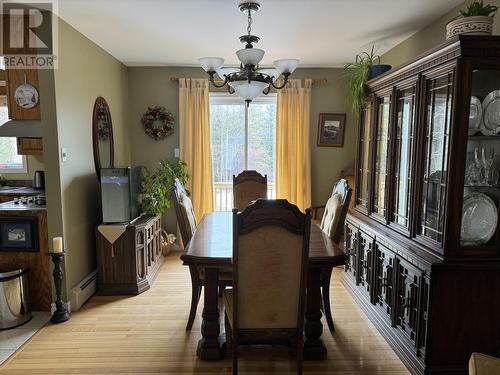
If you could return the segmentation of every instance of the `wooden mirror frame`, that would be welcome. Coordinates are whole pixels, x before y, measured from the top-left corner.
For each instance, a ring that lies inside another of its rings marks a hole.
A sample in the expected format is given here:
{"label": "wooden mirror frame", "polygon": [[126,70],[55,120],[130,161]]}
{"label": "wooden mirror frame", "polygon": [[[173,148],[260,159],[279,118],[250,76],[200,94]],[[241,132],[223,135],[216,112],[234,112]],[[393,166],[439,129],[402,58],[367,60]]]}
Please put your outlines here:
{"label": "wooden mirror frame", "polygon": [[113,129],[111,117],[109,107],[106,101],[103,97],[100,96],[96,98],[93,109],[92,130],[93,149],[94,161],[97,176],[100,182],[100,171],[102,167],[100,159],[98,125],[99,127],[99,109],[103,108],[109,127],[110,157],[110,163],[109,167],[114,168],[114,150]]}

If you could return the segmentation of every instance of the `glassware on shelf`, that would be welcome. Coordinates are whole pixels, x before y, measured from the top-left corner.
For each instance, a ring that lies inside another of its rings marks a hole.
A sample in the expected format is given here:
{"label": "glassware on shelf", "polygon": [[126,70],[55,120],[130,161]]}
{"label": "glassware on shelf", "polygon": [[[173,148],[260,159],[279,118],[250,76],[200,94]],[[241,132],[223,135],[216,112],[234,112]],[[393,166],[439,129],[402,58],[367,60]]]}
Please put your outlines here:
{"label": "glassware on shelf", "polygon": [[492,166],[489,172],[488,179],[488,185],[493,186],[498,186],[500,175],[499,171],[493,166]]}
{"label": "glassware on shelf", "polygon": [[475,180],[476,181],[475,185],[482,185],[485,183],[485,179],[483,171],[483,161],[482,148],[478,147],[476,147],[474,151],[475,161],[476,172],[476,176],[477,176]]}
{"label": "glassware on shelf", "polygon": [[495,152],[494,148],[488,147],[483,147],[482,150],[482,160],[484,168],[484,180],[485,184],[489,185],[490,173],[491,168],[494,160],[494,156]]}
{"label": "glassware on shelf", "polygon": [[473,152],[468,152],[467,155],[465,175],[465,186],[485,186],[489,187],[498,186],[500,174],[493,164],[495,157],[495,149],[487,147],[476,147]]}
{"label": "glassware on shelf", "polygon": [[477,169],[475,163],[475,161],[474,152],[468,152],[467,155],[466,167],[465,178],[465,183],[468,185],[476,185],[478,181]]}

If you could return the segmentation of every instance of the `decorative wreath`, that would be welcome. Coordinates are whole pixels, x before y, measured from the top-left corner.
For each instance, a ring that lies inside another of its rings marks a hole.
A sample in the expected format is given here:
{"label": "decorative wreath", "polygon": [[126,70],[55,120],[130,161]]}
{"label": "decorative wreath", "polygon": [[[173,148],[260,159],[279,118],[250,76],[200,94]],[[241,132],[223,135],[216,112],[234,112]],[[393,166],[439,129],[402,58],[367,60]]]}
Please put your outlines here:
{"label": "decorative wreath", "polygon": [[142,123],[146,133],[155,140],[160,140],[165,138],[173,134],[174,130],[173,128],[175,120],[172,114],[168,111],[162,106],[156,106],[152,107],[149,107],[142,117],[141,122]]}

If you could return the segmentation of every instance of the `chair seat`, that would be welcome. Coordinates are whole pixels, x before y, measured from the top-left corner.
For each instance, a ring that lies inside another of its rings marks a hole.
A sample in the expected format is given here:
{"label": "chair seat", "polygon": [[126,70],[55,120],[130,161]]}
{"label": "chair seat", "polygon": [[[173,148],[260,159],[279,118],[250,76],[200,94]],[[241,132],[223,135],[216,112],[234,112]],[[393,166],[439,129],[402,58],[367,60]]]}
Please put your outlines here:
{"label": "chair seat", "polygon": [[479,353],[472,353],[469,363],[469,375],[500,375],[500,359],[495,357],[490,356]]}
{"label": "chair seat", "polygon": [[232,322],[233,314],[233,289],[227,289],[224,291],[223,298],[224,304],[227,317],[232,328],[233,324]]}

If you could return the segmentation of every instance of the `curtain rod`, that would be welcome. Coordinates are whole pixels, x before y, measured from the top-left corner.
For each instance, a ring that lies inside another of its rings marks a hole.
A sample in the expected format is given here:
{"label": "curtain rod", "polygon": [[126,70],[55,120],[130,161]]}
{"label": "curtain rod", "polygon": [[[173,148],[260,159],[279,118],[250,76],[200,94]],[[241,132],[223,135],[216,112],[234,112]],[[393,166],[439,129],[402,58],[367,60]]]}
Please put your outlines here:
{"label": "curtain rod", "polygon": [[[329,81],[326,79],[313,79],[313,85],[320,85],[325,84]],[[170,81],[175,82],[179,82],[179,77],[170,77]],[[221,84],[225,81],[221,80],[215,80],[215,83],[217,84]]]}

